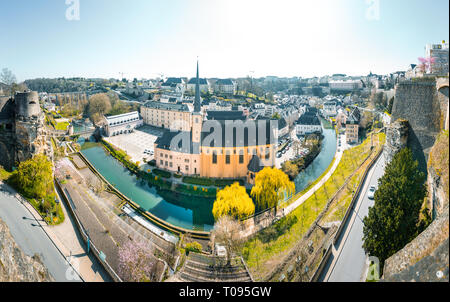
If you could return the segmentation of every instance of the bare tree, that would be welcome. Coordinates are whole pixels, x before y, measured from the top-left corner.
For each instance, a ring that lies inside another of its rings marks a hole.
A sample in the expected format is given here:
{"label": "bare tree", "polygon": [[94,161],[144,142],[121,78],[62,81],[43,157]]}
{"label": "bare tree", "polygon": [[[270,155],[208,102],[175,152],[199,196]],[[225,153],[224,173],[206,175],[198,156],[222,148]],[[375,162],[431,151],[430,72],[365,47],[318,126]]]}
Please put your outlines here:
{"label": "bare tree", "polygon": [[239,253],[242,246],[243,241],[243,237],[241,236],[241,232],[243,228],[242,224],[238,221],[228,216],[221,216],[215,224],[214,228],[211,234],[211,238],[212,242],[216,242],[224,245],[227,252],[227,264],[229,265],[231,261],[232,254]]}
{"label": "bare tree", "polygon": [[12,86],[12,84],[16,83],[16,78],[12,71],[7,68],[3,68],[1,73],[0,74],[0,82],[8,86]]}
{"label": "bare tree", "polygon": [[12,71],[7,68],[3,68],[0,74],[0,83],[2,83],[7,86],[7,92],[9,92],[10,96],[12,96],[16,87],[16,81],[17,81],[16,77],[12,72]]}

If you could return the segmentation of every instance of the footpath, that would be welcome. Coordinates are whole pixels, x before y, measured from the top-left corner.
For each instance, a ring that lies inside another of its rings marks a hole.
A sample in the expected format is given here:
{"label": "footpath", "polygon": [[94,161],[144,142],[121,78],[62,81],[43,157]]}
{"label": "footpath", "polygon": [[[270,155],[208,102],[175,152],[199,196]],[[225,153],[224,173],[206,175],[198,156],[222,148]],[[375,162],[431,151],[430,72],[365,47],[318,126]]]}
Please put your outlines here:
{"label": "footpath", "polygon": [[62,202],[60,197],[58,196],[65,218],[64,222],[55,226],[48,225],[30,203],[12,188],[8,189],[15,193],[15,198],[19,200],[27,209],[57,248],[60,252],[78,273],[84,282],[107,282],[112,280],[92,255],[87,255],[85,246],[82,242],[72,218],[67,211],[65,204]]}

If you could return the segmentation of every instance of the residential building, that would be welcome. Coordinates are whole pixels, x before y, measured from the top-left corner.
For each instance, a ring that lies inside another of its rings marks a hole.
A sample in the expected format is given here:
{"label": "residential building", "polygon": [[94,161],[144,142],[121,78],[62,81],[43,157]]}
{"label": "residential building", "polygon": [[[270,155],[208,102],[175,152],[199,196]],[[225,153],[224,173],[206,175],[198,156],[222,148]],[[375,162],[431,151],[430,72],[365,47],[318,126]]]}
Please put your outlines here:
{"label": "residential building", "polygon": [[361,116],[358,108],[356,107],[351,110],[351,111],[346,119],[346,128],[345,132],[346,136],[346,142],[349,144],[353,144],[358,142],[359,140],[359,125]]}
{"label": "residential building", "polygon": [[358,90],[362,89],[363,85],[361,80],[332,80],[334,81],[329,81],[329,86],[331,91],[351,91]]}
{"label": "residential building", "polygon": [[155,101],[147,101],[141,108],[141,115],[145,124],[157,127],[165,128],[173,130],[186,131],[190,131],[192,127],[192,113],[189,108],[186,104],[178,103],[172,103],[170,102],[166,103]]}
{"label": "residential building", "polygon": [[426,52],[426,58],[434,58],[434,63],[432,63],[430,70],[427,70],[427,73],[430,73],[443,76],[448,75],[449,71],[449,43],[444,41],[440,42],[442,43],[436,44],[427,44],[425,48]]}
{"label": "residential building", "polygon": [[176,77],[170,77],[161,85],[161,89],[166,90],[172,91],[180,93],[184,93],[184,92],[186,88],[186,84],[184,80],[184,79]]}
{"label": "residential building", "polygon": [[337,104],[335,101],[331,101],[329,102],[325,102],[323,105],[323,115],[328,118],[331,117],[335,117],[337,113]]}
{"label": "residential building", "polygon": [[215,83],[214,88],[214,92],[218,93],[234,95],[236,93],[237,87],[237,83],[230,79],[218,79]]}
{"label": "residential building", "polygon": [[[211,86],[208,80],[204,78],[203,78],[198,79],[198,80],[200,92],[205,93],[211,92]],[[186,90],[191,93],[194,93],[196,88],[197,80],[196,78],[191,78],[187,84]]]}
{"label": "residential building", "polygon": [[320,133],[322,132],[322,128],[321,123],[318,116],[316,108],[311,107],[300,116],[296,123],[296,134],[299,135],[305,135],[315,133]]}

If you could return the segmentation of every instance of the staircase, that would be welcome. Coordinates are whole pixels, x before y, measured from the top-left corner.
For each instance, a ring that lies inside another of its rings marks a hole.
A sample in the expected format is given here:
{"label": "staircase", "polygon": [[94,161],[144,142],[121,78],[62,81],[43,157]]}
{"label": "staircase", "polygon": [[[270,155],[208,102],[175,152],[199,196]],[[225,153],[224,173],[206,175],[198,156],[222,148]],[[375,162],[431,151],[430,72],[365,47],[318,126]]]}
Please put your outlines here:
{"label": "staircase", "polygon": [[240,258],[232,258],[230,265],[227,265],[225,260],[221,258],[191,252],[187,258],[184,266],[179,274],[179,278],[183,281],[190,282],[252,282],[251,277],[244,264]]}

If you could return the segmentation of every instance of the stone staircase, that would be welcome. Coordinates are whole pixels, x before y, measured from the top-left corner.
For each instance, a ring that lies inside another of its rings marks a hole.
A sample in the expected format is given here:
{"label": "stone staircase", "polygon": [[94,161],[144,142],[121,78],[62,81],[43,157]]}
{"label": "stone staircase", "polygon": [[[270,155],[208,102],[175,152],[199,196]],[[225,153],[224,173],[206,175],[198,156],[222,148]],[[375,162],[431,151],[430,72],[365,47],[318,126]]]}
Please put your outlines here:
{"label": "stone staircase", "polygon": [[232,258],[230,265],[227,265],[225,260],[215,257],[191,252],[187,258],[183,267],[179,274],[179,279],[188,282],[252,282],[251,277],[244,264],[240,258]]}

